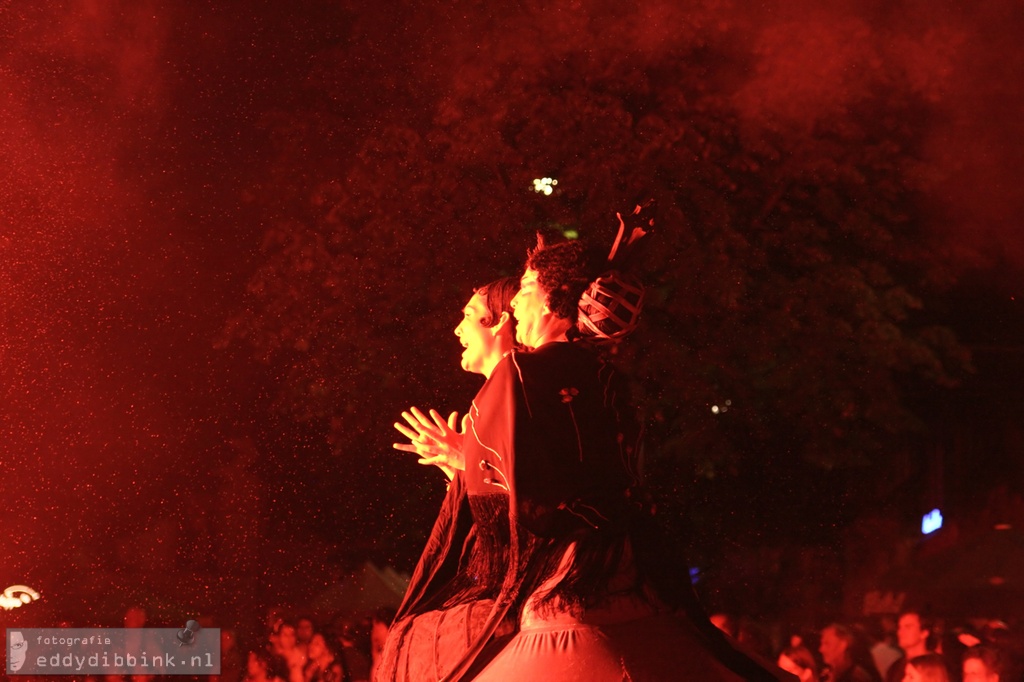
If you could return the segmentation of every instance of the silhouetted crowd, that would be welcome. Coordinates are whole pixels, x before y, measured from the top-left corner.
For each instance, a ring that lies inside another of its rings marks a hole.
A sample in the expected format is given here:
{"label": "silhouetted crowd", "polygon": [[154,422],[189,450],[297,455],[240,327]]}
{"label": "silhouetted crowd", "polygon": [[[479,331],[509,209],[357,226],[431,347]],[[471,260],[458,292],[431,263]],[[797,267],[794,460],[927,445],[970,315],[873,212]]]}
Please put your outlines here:
{"label": "silhouetted crowd", "polygon": [[[907,610],[897,614],[886,614],[849,622],[836,621],[814,630],[794,630],[778,623],[762,623],[739,614],[721,612],[710,615],[711,622],[735,641],[740,648],[795,675],[802,682],[1024,682],[1024,643],[1021,636],[1021,622],[981,619],[952,620],[931,617],[925,610]],[[270,609],[265,623],[249,629],[241,644],[238,630],[208,621],[209,627],[221,627],[221,675],[198,679],[216,679],[225,682],[368,682],[373,679],[374,670],[396,610],[384,606],[371,613],[317,617],[282,608]],[[125,614],[125,627],[148,627],[144,609],[134,606]],[[149,675],[122,676],[89,677],[90,682],[147,682],[156,678]]]}
{"label": "silhouetted crowd", "polygon": [[[930,617],[925,611],[907,610],[897,615],[882,615],[851,622],[834,622],[814,631],[787,632],[780,624],[762,624],[746,617],[724,613],[714,613],[710,620],[748,652],[773,662],[803,682],[1024,682],[1021,635],[1018,623],[980,619],[961,622]],[[303,615],[292,617],[275,610],[270,614],[265,643],[249,650],[238,671],[227,665],[220,678],[228,682],[356,682],[372,679],[374,664],[383,646],[394,610],[384,608],[359,618],[339,617],[325,623]],[[224,654],[224,662],[235,654],[227,650]]]}
{"label": "silhouetted crowd", "polygon": [[789,633],[780,642],[774,641],[770,630],[749,619],[726,613],[715,613],[710,617],[713,623],[749,651],[774,661],[783,669],[797,676],[801,682],[1021,682],[1024,678],[1022,667],[1022,643],[1018,624],[1011,625],[1001,620],[973,619],[962,622],[933,618],[924,610],[906,610],[897,615],[882,615],[851,622],[831,622],[819,630]]}
{"label": "silhouetted crowd", "polygon": [[307,615],[292,616],[279,609],[274,609],[269,613],[265,641],[247,651],[239,669],[223,670],[224,655],[222,650],[222,673],[219,679],[229,682],[244,680],[248,682],[367,682],[371,679],[395,612],[393,608],[383,607],[372,613],[358,617],[339,615],[326,622]]}

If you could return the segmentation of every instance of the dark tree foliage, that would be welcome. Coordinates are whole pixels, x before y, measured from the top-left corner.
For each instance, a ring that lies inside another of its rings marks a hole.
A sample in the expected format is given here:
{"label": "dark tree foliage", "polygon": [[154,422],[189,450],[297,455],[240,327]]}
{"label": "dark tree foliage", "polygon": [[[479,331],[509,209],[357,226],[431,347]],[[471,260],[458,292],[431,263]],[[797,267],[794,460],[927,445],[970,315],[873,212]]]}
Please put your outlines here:
{"label": "dark tree foliage", "polygon": [[[399,474],[415,488],[415,465],[390,451],[392,421],[410,404],[462,410],[475,385],[458,371],[458,345],[450,333],[473,287],[501,275],[516,274],[536,230],[554,229],[611,244],[617,212],[650,195],[659,203],[658,225],[643,266],[651,288],[641,330],[618,352],[618,361],[634,375],[655,453],[687,478],[804,467],[827,469],[882,464],[893,447],[905,447],[920,418],[904,398],[908,382],[950,387],[970,362],[948,329],[929,323],[921,299],[943,272],[926,248],[918,213],[930,190],[915,123],[930,113],[928,98],[897,70],[865,70],[842,105],[804,118],[753,105],[745,77],[763,46],[744,46],[729,27],[706,28],[702,14],[663,17],[677,32],[652,38],[641,17],[611,12],[589,20],[527,4],[516,16],[496,17],[476,7],[422,48],[423,64],[407,63],[409,88],[400,113],[346,138],[330,104],[348,63],[341,52],[324,56],[307,86],[322,97],[312,109],[284,112],[267,124],[280,153],[273,184],[262,262],[224,336],[244,340],[280,373],[278,408],[300,421],[321,424],[335,453],[356,470],[379,474],[338,484],[365,491]],[[558,179],[551,196],[534,191],[533,180],[544,177]],[[479,42],[444,41],[458,33],[473,34]]]}

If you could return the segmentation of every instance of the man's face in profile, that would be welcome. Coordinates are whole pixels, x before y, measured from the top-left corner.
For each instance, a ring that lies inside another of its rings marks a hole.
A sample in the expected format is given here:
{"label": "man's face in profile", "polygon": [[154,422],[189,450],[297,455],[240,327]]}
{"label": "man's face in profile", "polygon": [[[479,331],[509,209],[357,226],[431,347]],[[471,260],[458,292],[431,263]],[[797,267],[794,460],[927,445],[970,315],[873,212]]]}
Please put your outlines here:
{"label": "man's face in profile", "polygon": [[9,634],[9,653],[8,658],[10,671],[17,672],[22,668],[27,656],[27,642],[21,632],[12,630]]}
{"label": "man's face in profile", "polygon": [[920,615],[913,613],[907,613],[902,616],[898,622],[897,638],[899,647],[905,650],[909,648],[914,648],[924,643],[927,639],[928,631],[921,627]]}

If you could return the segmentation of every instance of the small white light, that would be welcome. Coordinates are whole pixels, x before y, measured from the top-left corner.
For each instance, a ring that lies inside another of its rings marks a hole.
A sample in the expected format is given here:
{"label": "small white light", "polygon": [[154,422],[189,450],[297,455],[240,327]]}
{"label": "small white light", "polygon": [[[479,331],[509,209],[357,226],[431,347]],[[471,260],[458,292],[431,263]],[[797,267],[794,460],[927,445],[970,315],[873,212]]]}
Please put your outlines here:
{"label": "small white light", "polygon": [[549,177],[537,179],[533,180],[534,191],[538,193],[542,193],[549,197],[553,192],[553,188],[558,184],[557,180]]}
{"label": "small white light", "polygon": [[711,409],[712,413],[717,414],[721,411],[718,405],[713,405]]}

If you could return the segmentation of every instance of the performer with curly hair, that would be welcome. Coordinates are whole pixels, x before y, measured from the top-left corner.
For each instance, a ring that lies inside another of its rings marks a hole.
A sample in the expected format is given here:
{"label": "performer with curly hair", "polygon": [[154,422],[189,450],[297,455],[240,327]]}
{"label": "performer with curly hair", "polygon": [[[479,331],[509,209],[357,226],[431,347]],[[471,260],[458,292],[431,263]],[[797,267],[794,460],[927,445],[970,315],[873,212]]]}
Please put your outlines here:
{"label": "performer with curly hair", "polygon": [[[642,289],[615,269],[650,225],[638,208],[636,227],[628,235],[623,224],[608,261],[592,260],[579,242],[539,245],[530,252],[518,293],[512,300],[517,340],[527,351],[512,351],[496,365],[472,403],[462,442],[447,445],[461,448],[460,466],[389,636],[377,680],[750,680],[783,678],[735,651],[700,612],[693,598],[685,565],[671,564],[639,482],[639,430],[623,379],[594,346],[622,338],[635,324],[642,302]],[[430,440],[429,434],[417,430],[415,438]]]}

